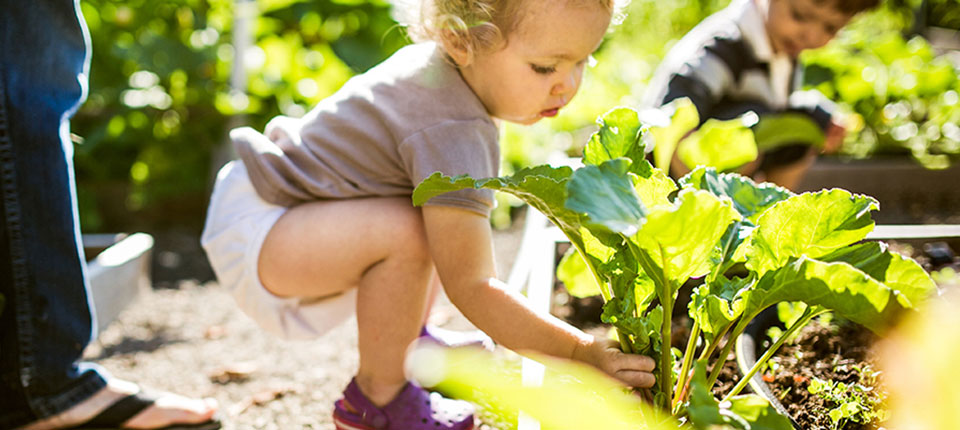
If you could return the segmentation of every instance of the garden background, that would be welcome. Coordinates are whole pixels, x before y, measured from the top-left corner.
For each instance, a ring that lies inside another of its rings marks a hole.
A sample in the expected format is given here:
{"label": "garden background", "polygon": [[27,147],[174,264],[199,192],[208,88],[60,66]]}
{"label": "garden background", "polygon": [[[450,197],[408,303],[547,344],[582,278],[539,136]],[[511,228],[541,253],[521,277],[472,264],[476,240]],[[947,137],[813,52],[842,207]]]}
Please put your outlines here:
{"label": "garden background", "polygon": [[[300,116],[352,76],[371,67],[408,42],[404,30],[392,20],[387,0],[85,0],[80,3],[93,40],[90,96],[72,122],[82,231],[86,233],[147,231],[155,235],[162,250],[167,233],[176,232],[183,237],[197,236],[201,228],[213,174],[232,155],[225,137],[230,128],[246,124],[260,129],[277,114]],[[842,155],[860,158],[886,154],[911,157],[932,168],[944,168],[960,156],[960,82],[957,78],[960,60],[955,50],[960,42],[960,0],[890,0],[879,10],[860,17],[826,48],[803,55],[808,66],[805,80],[856,113]],[[597,63],[586,73],[580,93],[558,118],[529,127],[504,126],[504,173],[545,161],[550,152],[576,153],[595,128],[595,118],[617,105],[636,106],[658,62],[674,42],[706,16],[724,7],[730,0],[632,0],[623,23],[613,31],[596,55]],[[503,204],[492,220],[497,227],[509,224],[510,204]]]}
{"label": "garden background", "polygon": [[[329,411],[356,368],[355,337],[351,324],[343,325],[316,343],[285,342],[266,334],[236,309],[226,292],[216,286],[198,242],[214,174],[232,156],[226,137],[230,128],[247,125],[260,129],[276,114],[300,116],[352,76],[370,68],[409,41],[391,17],[388,0],[80,0],[94,46],[90,96],[72,122],[82,232],[87,233],[144,231],[154,235],[152,279],[156,291],[124,312],[85,354],[117,375],[156,388],[196,396],[213,396],[221,402],[228,429],[332,428]],[[828,47],[805,55],[806,83],[838,101],[852,114],[851,131],[839,158],[897,158],[940,170],[960,160],[960,61],[956,49],[960,48],[960,0],[889,0],[880,10],[860,17]],[[557,118],[529,127],[503,126],[503,174],[546,161],[552,153],[577,154],[596,128],[595,119],[617,105],[637,106],[657,65],[673,43],[705,17],[729,4],[729,0],[632,0],[625,19],[600,48],[577,97]],[[492,222],[503,229],[494,237],[501,274],[509,273],[523,232],[520,221],[508,228],[516,202],[504,195]],[[449,303],[434,313],[449,328],[467,328]]]}

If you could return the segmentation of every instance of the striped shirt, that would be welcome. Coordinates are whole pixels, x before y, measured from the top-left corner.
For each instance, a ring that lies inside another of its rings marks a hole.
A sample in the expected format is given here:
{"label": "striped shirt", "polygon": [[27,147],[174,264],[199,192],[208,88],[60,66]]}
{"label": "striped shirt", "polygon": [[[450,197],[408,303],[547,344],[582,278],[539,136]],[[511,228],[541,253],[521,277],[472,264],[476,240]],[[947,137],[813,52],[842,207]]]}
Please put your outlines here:
{"label": "striped shirt", "polygon": [[773,52],[765,26],[767,0],[734,0],[728,7],[708,17],[682,38],[670,51],[658,68],[647,90],[643,103],[644,107],[658,107],[680,97],[688,97],[697,108],[702,122],[713,117],[723,117],[728,106],[735,105],[759,106],[764,111],[785,111],[790,110],[807,112],[825,131],[835,110],[833,104],[816,91],[799,91],[800,70],[793,58]]}

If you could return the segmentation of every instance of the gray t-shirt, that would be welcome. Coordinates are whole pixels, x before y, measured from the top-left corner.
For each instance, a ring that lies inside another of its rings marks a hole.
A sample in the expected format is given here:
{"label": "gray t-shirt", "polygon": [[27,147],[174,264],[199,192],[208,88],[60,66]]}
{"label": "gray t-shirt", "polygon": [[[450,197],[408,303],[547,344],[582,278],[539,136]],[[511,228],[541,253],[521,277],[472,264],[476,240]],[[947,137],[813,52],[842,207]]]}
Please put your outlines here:
{"label": "gray t-shirt", "polygon": [[[480,101],[435,43],[422,43],[402,48],[381,64],[351,79],[336,93],[322,101],[303,118],[278,117],[270,121],[263,134],[247,127],[233,130],[230,136],[257,192],[265,201],[284,206],[290,206],[313,200],[389,196],[409,196],[418,183],[438,170],[449,176],[468,174],[475,178],[497,176],[499,164],[498,129]],[[492,191],[468,189],[433,197],[427,204],[460,207],[488,216],[494,203]]]}

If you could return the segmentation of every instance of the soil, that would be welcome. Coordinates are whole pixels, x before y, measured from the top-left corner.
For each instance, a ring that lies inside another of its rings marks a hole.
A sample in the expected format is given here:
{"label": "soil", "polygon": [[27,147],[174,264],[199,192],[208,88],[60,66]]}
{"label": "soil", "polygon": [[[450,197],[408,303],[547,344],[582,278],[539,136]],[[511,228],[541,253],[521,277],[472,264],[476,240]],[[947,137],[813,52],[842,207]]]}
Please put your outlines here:
{"label": "soil", "polygon": [[[810,393],[807,389],[812,378],[868,386],[882,391],[882,378],[871,386],[859,369],[877,369],[876,357],[871,347],[880,339],[869,330],[851,323],[832,324],[828,325],[814,322],[803,328],[794,343],[786,344],[770,359],[776,372],[767,372],[763,377],[777,397],[790,413],[795,422],[803,429],[818,430],[834,429],[833,424],[826,413],[839,405]],[[914,259],[928,272],[937,271],[949,267],[960,270],[960,260],[949,243],[943,242],[901,242],[889,242],[890,249]],[[846,430],[877,429],[883,428],[879,422],[864,423],[848,422],[842,428]],[[951,285],[939,285],[940,289],[960,287]],[[764,349],[770,344],[766,341]]]}
{"label": "soil", "polygon": [[[877,338],[872,332],[850,323],[837,326],[814,322],[802,329],[795,343],[785,344],[771,360],[777,371],[765,373],[763,377],[801,429],[826,430],[835,428],[827,413],[839,405],[810,393],[808,388],[813,378],[852,384],[862,384],[882,391],[882,386],[869,385],[858,369],[877,368],[875,358],[871,352],[871,347]],[[880,429],[880,423],[864,423],[849,422],[842,428],[847,430]]]}

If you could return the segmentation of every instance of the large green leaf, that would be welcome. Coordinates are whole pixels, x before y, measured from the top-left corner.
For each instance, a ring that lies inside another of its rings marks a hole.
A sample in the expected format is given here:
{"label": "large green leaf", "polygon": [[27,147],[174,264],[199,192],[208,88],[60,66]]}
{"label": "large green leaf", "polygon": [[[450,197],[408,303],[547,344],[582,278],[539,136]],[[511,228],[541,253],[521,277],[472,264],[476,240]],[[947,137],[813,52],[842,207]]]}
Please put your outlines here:
{"label": "large green leaf", "polygon": [[747,267],[760,275],[784,265],[789,259],[804,255],[817,258],[863,239],[875,227],[869,212],[878,209],[878,202],[871,197],[852,194],[842,188],[798,195],[778,203],[763,213],[757,220],[757,226],[747,242],[737,252],[736,258],[741,261],[745,258]]}
{"label": "large green leaf", "polygon": [[793,430],[793,426],[788,418],[778,414],[775,408],[765,399],[756,395],[735,396],[729,403],[722,404],[713,397],[706,382],[706,365],[702,362],[698,362],[691,383],[691,392],[690,401],[687,407],[687,411],[694,429],[703,430]]}
{"label": "large green leaf", "polygon": [[638,316],[632,312],[637,307],[634,295],[624,297],[616,297],[604,304],[601,321],[616,327],[620,334],[626,335],[631,343],[633,353],[655,357],[659,356],[662,346],[662,339],[660,332],[662,323],[663,311],[661,306],[655,307],[645,315]]}
{"label": "large green leaf", "polygon": [[758,395],[742,395],[731,398],[729,409],[732,414],[741,418],[750,424],[749,430],[793,430],[793,426],[789,418],[779,414],[775,408],[765,399]]}
{"label": "large green leaf", "polygon": [[825,138],[822,129],[807,114],[795,112],[783,112],[785,113],[767,114],[761,115],[758,123],[752,127],[758,148],[762,151],[767,151],[788,144],[805,144],[819,147],[823,146]]}
{"label": "large green leaf", "polygon": [[745,219],[732,225],[725,234],[719,245],[714,251],[713,259],[720,268],[717,274],[725,270],[733,263],[735,252],[753,231],[756,221],[763,212],[778,202],[795,195],[788,190],[770,183],[757,184],[749,178],[735,173],[718,173],[715,168],[701,166],[679,180],[681,187],[705,190],[719,197],[725,197],[731,199],[734,207]]}
{"label": "large green leaf", "polygon": [[585,215],[584,224],[594,229],[629,235],[635,233],[643,221],[646,211],[634,189],[633,184],[627,173],[630,161],[624,157],[603,162],[598,165],[588,165],[576,171],[567,185],[567,198],[565,204],[566,208]]}
{"label": "large green leaf", "polygon": [[583,162],[588,165],[598,165],[606,161],[622,157],[630,159],[635,163],[644,160],[647,142],[644,142],[643,136],[646,128],[640,121],[637,112],[631,108],[619,107],[608,112],[598,119],[599,130],[593,134],[584,149]]}
{"label": "large green leaf", "polygon": [[781,268],[765,273],[747,299],[747,304],[743,314],[751,317],[766,308],[780,302],[786,301],[790,302],[799,301],[815,306],[821,306],[864,326],[877,333],[883,332],[891,322],[892,316],[910,306],[909,301],[905,300],[890,288],[851,265],[844,262],[827,263],[803,256],[791,260]]}
{"label": "large green leaf", "polygon": [[638,163],[634,162],[631,168],[632,177],[634,184],[634,188],[645,207],[652,208],[662,205],[667,205],[671,204],[670,197],[677,189],[676,183],[663,171],[655,168],[646,160],[642,160]]}
{"label": "large green leaf", "polygon": [[[653,153],[656,167],[668,172],[671,160],[679,142],[687,133],[696,128],[700,120],[697,109],[689,99],[684,97],[675,100],[657,110],[646,111],[645,114],[649,114],[644,119],[649,121],[653,124],[647,133],[651,135],[655,145]],[[647,118],[654,114],[659,118]]]}
{"label": "large green leaf", "polygon": [[913,307],[917,307],[928,299],[936,290],[936,284],[926,271],[915,261],[888,250],[884,243],[870,242],[841,249],[821,258],[821,260],[828,262],[845,262],[857,268],[905,297]]}
{"label": "large green leaf", "polygon": [[707,342],[712,342],[723,327],[728,326],[742,315],[745,304],[745,299],[749,293],[748,289],[756,283],[756,277],[726,279],[722,275],[717,280],[703,284],[694,290],[689,305],[689,313],[692,319],[699,323]]}
{"label": "large green leaf", "polygon": [[771,183],[758,184],[748,177],[734,173],[718,173],[716,168],[700,166],[679,180],[681,187],[690,187],[707,191],[717,196],[730,198],[733,202],[734,208],[746,219],[754,223],[764,211],[778,202],[796,195],[788,190]]}
{"label": "large green leaf", "polygon": [[436,195],[467,188],[486,188],[511,193],[541,212],[564,232],[571,241],[578,246],[583,246],[580,230],[581,224],[579,214],[565,208],[564,203],[566,199],[566,185],[574,171],[569,166],[556,167],[543,165],[535,167],[522,169],[513,175],[495,178],[474,179],[464,175],[452,177],[436,172],[419,184],[414,191],[412,198],[414,205],[422,205]]}
{"label": "large green leaf", "polygon": [[687,413],[695,429],[728,428],[726,427],[720,427],[728,422],[721,413],[719,403],[712,395],[706,379],[706,363],[700,360],[696,365],[690,384],[690,399],[687,408]]}
{"label": "large green leaf", "polygon": [[645,261],[644,270],[656,279],[661,273],[665,281],[671,281],[679,285],[691,277],[702,276],[710,270],[710,258],[711,252],[732,222],[740,219],[740,215],[734,210],[729,200],[722,200],[706,191],[687,189],[680,192],[675,207],[660,206],[654,209],[648,214],[646,223],[631,239],[645,257],[640,260]]}
{"label": "large green leaf", "polygon": [[558,264],[556,276],[564,285],[567,291],[571,296],[581,298],[596,296],[602,294],[596,278],[591,272],[583,257],[575,248],[571,247]]}
{"label": "large green leaf", "polygon": [[700,165],[714,167],[722,171],[734,169],[739,167],[756,159],[758,155],[758,151],[753,133],[740,119],[722,121],[714,119],[710,119],[694,132],[680,142],[677,149],[678,158],[689,168],[693,169]]}

